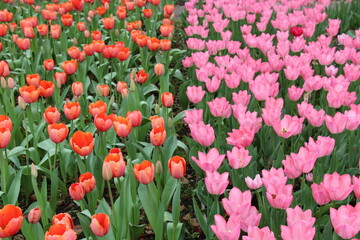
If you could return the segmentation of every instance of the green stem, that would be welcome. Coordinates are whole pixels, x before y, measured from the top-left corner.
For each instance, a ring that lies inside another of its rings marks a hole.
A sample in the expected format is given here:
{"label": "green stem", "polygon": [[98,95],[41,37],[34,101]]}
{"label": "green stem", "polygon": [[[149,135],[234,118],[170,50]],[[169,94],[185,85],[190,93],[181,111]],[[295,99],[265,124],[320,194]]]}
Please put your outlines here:
{"label": "green stem", "polygon": [[3,153],[4,151],[6,155],[6,149],[3,149],[1,153],[0,152],[1,169],[1,175],[2,179],[1,184],[1,189],[3,192],[7,192],[6,185],[7,187],[7,180],[9,175],[8,166],[8,160],[6,156],[5,159]]}
{"label": "green stem", "polygon": [[112,209],[114,209],[113,205],[114,206],[112,191],[111,188],[110,181],[107,181],[108,190],[111,204]]}
{"label": "green stem", "polygon": [[[55,170],[56,166],[56,159],[58,148],[58,144],[55,144],[55,148],[54,159],[54,164],[52,170]],[[49,160],[50,162],[50,169],[51,167],[51,160]]]}

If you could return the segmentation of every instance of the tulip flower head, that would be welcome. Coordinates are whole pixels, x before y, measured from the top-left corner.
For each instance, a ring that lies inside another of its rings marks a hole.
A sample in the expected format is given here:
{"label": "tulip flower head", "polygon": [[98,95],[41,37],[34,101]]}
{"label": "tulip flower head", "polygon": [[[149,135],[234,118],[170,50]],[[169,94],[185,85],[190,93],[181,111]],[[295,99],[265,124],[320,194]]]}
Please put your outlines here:
{"label": "tulip flower head", "polygon": [[154,178],[154,164],[147,160],[146,160],[138,164],[134,164],[134,168],[133,166],[135,178],[141,183],[144,184],[148,184],[152,182]]}

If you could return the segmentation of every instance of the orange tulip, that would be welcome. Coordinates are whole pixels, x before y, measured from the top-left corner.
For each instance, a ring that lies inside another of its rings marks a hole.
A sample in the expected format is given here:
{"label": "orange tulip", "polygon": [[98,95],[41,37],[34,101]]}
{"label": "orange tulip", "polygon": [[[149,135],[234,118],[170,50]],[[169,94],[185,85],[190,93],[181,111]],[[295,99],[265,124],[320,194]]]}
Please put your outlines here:
{"label": "orange tulip", "polygon": [[83,187],[85,191],[85,193],[89,193],[90,192],[95,188],[96,184],[96,180],[92,173],[88,172],[85,173],[80,175],[78,181]]}
{"label": "orange tulip", "polygon": [[73,22],[73,18],[71,14],[64,14],[61,16],[61,20],[63,24],[63,25],[68,27],[72,26]]}
{"label": "orange tulip", "polygon": [[56,81],[56,82],[60,82],[62,86],[64,84],[65,84],[67,76],[66,73],[62,72],[56,72],[54,75],[54,77]]}
{"label": "orange tulip", "polygon": [[44,24],[40,24],[42,25],[38,25],[37,28],[38,33],[42,36],[46,36],[48,33],[48,25]]}
{"label": "orange tulip", "polygon": [[106,8],[103,6],[101,6],[97,8],[97,12],[100,13],[98,14],[102,16],[103,15],[106,13]]}
{"label": "orange tulip", "polygon": [[161,50],[166,51],[170,50],[171,46],[171,41],[168,39],[161,39],[160,42],[160,46]]}
{"label": "orange tulip", "polygon": [[78,183],[74,183],[70,185],[69,190],[69,194],[72,199],[76,201],[80,201],[81,200],[85,197],[85,193],[86,193],[84,188],[82,184]]}
{"label": "orange tulip", "polygon": [[77,61],[73,59],[74,60],[71,60],[63,62],[61,66],[65,73],[70,75],[73,74],[77,71],[78,65]]}
{"label": "orange tulip", "polygon": [[80,51],[77,47],[73,46],[67,49],[67,51],[68,55],[73,59],[78,59],[80,56]]}
{"label": "orange tulip", "polygon": [[162,104],[164,107],[170,107],[172,106],[174,102],[174,98],[172,93],[168,92],[164,92],[161,94],[161,98]]}
{"label": "orange tulip", "polygon": [[100,41],[102,39],[102,35],[100,31],[93,31],[91,35],[93,40],[96,41]]}
{"label": "orange tulip", "polygon": [[120,154],[112,154],[110,153],[105,157],[104,162],[103,164],[107,164],[110,166],[112,173],[112,177],[119,177],[123,176],[126,168],[126,164],[123,158],[122,153]]}
{"label": "orange tulip", "polygon": [[19,89],[20,93],[20,94],[26,103],[32,103],[36,101],[39,97],[40,92],[35,86],[31,85],[32,86],[24,86]]}
{"label": "orange tulip", "polygon": [[22,214],[22,210],[18,207],[13,205],[6,205],[1,209],[0,210],[0,238],[5,238],[10,237],[17,233],[20,229],[22,225],[23,218]]}
{"label": "orange tulip", "polygon": [[95,52],[100,53],[105,49],[105,45],[104,41],[100,40],[95,40],[92,42]]}
{"label": "orange tulip", "polygon": [[140,163],[142,164],[135,164],[133,168],[135,177],[140,183],[144,184],[148,184],[152,182],[154,178],[154,164],[147,160],[144,161]]}
{"label": "orange tulip", "polygon": [[57,224],[61,224],[66,226],[66,228],[71,229],[72,229],[74,225],[71,216],[67,213],[60,213],[58,214],[53,216],[52,220],[52,224],[54,225]]}
{"label": "orange tulip", "polygon": [[86,26],[85,22],[78,22],[77,25],[78,30],[81,32],[85,31],[86,27]]}
{"label": "orange tulip", "polygon": [[151,116],[150,119],[152,125],[152,129],[153,128],[165,127],[163,126],[165,125],[163,117],[159,116]]}
{"label": "orange tulip", "polygon": [[165,127],[155,127],[157,128],[153,128],[150,133],[150,139],[151,143],[155,146],[160,146],[164,144],[166,137],[166,132],[164,128]]}
{"label": "orange tulip", "polygon": [[68,127],[63,123],[58,123],[60,124],[54,123],[53,124],[49,124],[47,130],[48,128],[48,133],[51,140],[56,144],[64,141],[68,135],[69,131]]}
{"label": "orange tulip", "polygon": [[99,96],[103,96],[104,97],[109,96],[110,92],[110,87],[108,85],[104,84],[102,85],[97,85],[97,92]]}
{"label": "orange tulip", "polygon": [[126,18],[126,8],[123,6],[118,6],[117,12],[116,13],[118,17],[118,18],[122,20]]}
{"label": "orange tulip", "polygon": [[60,25],[56,24],[57,25],[51,25],[50,28],[50,32],[51,36],[53,39],[57,39],[60,38],[61,29]]}
{"label": "orange tulip", "polygon": [[160,40],[155,37],[151,38],[148,38],[147,43],[148,49],[154,51],[158,50],[158,49],[160,45]]}
{"label": "orange tulip", "polygon": [[0,37],[6,36],[8,29],[7,25],[5,23],[1,23],[3,24],[0,24]]}
{"label": "orange tulip", "polygon": [[93,44],[85,44],[84,47],[84,51],[86,55],[91,56],[93,55],[95,51],[94,46]]}
{"label": "orange tulip", "polygon": [[97,129],[98,130],[104,132],[108,131],[112,126],[113,124],[113,120],[116,115],[114,114],[108,115],[104,112],[100,112],[102,113],[97,114],[94,119],[94,124]]}
{"label": "orange tulip", "polygon": [[152,10],[150,9],[143,9],[143,13],[144,17],[149,18],[152,16]]}
{"label": "orange tulip", "polygon": [[173,13],[175,9],[175,6],[173,5],[165,5],[163,9],[164,11],[164,16],[165,18],[169,18]]}
{"label": "orange tulip", "polygon": [[105,29],[109,30],[114,28],[115,20],[113,17],[108,17],[110,18],[103,18],[102,21],[103,24]]}
{"label": "orange tulip", "polygon": [[48,107],[44,112],[43,116],[45,121],[49,124],[57,123],[60,119],[60,114],[56,107]]}
{"label": "orange tulip", "polygon": [[159,76],[163,75],[164,71],[164,64],[159,63],[155,64],[154,69],[154,71],[155,75]]}
{"label": "orange tulip", "polygon": [[129,58],[130,54],[131,53],[129,48],[124,47],[120,47],[119,49],[118,47],[118,52],[117,56],[118,60],[122,61],[126,61]]}
{"label": "orange tulip", "polygon": [[53,10],[43,9],[41,13],[42,13],[42,17],[46,20],[50,20],[52,21],[56,20],[57,16],[57,13]]}
{"label": "orange tulip", "polygon": [[94,139],[91,133],[90,132],[86,132],[78,131],[76,132],[75,132],[70,140],[70,144],[74,151],[80,155],[82,156],[86,156],[90,154],[94,146]]}
{"label": "orange tulip", "polygon": [[53,59],[46,59],[48,60],[44,60],[43,64],[45,69],[48,71],[52,71],[54,68],[54,66],[55,64]]}
{"label": "orange tulip", "polygon": [[116,132],[119,137],[125,137],[129,135],[131,131],[132,127],[132,126],[131,122],[129,118],[126,118],[119,116],[115,118],[113,122],[113,126]]}
{"label": "orange tulip", "polygon": [[40,96],[44,97],[45,98],[51,97],[55,89],[54,83],[50,81],[46,81],[42,80],[44,81],[40,81],[40,84],[38,88],[40,91]]}
{"label": "orange tulip", "polygon": [[92,216],[92,220],[90,226],[93,232],[96,236],[101,237],[107,234],[110,228],[110,220],[109,216],[103,213],[99,213]]}
{"label": "orange tulip", "polygon": [[84,7],[84,0],[72,0],[72,4],[74,9],[80,11],[82,11]]}
{"label": "orange tulip", "polygon": [[84,88],[82,83],[80,82],[74,82],[72,85],[72,93],[76,96],[78,97],[82,95],[83,93],[83,88]]}
{"label": "orange tulip", "polygon": [[136,37],[136,43],[137,43],[139,47],[143,47],[147,46],[147,42],[149,37],[146,37],[148,36],[142,34],[138,34]]}
{"label": "orange tulip", "polygon": [[33,28],[31,27],[25,27],[21,30],[23,30],[24,36],[25,38],[34,39],[35,37],[35,33]]}
{"label": "orange tulip", "polygon": [[73,240],[77,239],[77,236],[74,230],[71,229],[66,227],[66,225],[62,224],[54,224],[56,225],[52,225],[46,233],[45,236],[45,240],[64,239],[69,240]]}
{"label": "orange tulip", "polygon": [[0,130],[0,148],[4,148],[8,146],[7,145],[10,143],[11,137],[11,130],[9,128],[5,128],[1,127]]}
{"label": "orange tulip", "polygon": [[78,102],[66,102],[63,109],[65,115],[67,119],[72,120],[76,119],[80,116],[81,110],[80,106]]}
{"label": "orange tulip", "polygon": [[18,47],[22,50],[26,50],[29,49],[30,45],[30,39],[28,38],[17,38],[16,43]]}
{"label": "orange tulip", "polygon": [[89,110],[90,114],[94,117],[98,114],[103,112],[106,113],[107,109],[107,104],[104,102],[100,100],[94,103],[90,103],[89,106]]}
{"label": "orange tulip", "polygon": [[39,74],[27,74],[26,77],[26,83],[30,86],[32,85],[36,87],[37,88],[39,86],[40,82],[41,79]]}
{"label": "orange tulip", "polygon": [[103,57],[107,59],[112,58],[113,58],[117,57],[118,53],[118,47],[117,47],[114,45],[106,45],[102,52]]}
{"label": "orange tulip", "polygon": [[161,35],[164,37],[169,37],[170,35],[171,34],[172,34],[174,30],[174,26],[172,25],[161,25],[160,28]]}
{"label": "orange tulip", "polygon": [[8,116],[4,115],[0,115],[0,128],[8,128],[11,132],[12,130],[12,122],[10,118]]}
{"label": "orange tulip", "polygon": [[175,178],[179,179],[179,178],[183,177],[186,171],[186,162],[184,158],[177,156],[173,156],[168,162],[168,166],[170,174]]}
{"label": "orange tulip", "polygon": [[148,73],[145,72],[145,70],[140,70],[136,75],[135,81],[141,84],[145,83],[147,81],[148,77]]}

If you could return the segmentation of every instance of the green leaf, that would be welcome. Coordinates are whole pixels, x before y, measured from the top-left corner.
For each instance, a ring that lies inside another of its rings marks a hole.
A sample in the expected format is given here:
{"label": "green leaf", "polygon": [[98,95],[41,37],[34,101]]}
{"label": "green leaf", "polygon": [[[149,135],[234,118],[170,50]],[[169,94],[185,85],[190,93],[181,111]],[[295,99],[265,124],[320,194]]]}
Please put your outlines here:
{"label": "green leaf", "polygon": [[162,193],[161,200],[164,205],[165,209],[168,206],[173,195],[177,185],[176,184],[176,179],[172,177],[167,180],[166,184]]}
{"label": "green leaf", "polygon": [[17,202],[20,190],[21,181],[22,173],[24,168],[21,168],[17,173],[13,181],[12,182],[10,188],[8,188],[12,190],[7,193],[8,203],[11,204],[15,205]]}
{"label": "green leaf", "polygon": [[173,225],[176,227],[179,221],[180,215],[180,196],[181,188],[181,184],[178,180],[176,187],[177,186],[175,193],[173,197],[172,206],[172,215]]}

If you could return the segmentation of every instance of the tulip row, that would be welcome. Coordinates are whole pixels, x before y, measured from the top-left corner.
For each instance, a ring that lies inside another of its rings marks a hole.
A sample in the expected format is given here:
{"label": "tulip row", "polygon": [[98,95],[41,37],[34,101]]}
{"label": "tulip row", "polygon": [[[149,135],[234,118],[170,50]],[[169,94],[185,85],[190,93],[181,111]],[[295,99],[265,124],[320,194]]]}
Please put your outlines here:
{"label": "tulip row", "polygon": [[[326,1],[234,1],[204,1],[190,0],[184,4],[187,12],[184,16],[186,39],[189,54],[182,61],[190,80],[184,83],[185,93],[182,97],[188,99],[190,104],[184,119],[190,129],[190,164],[201,177],[194,190],[193,207],[197,218],[206,238],[233,239],[331,239],[359,237],[359,224],[354,220],[358,214],[358,197],[359,153],[354,151],[359,144],[359,127],[360,123],[359,92],[360,66],[358,61],[360,45],[360,30],[346,32],[342,19],[332,19],[327,16],[338,6]],[[350,16],[352,3],[340,3]]]}
{"label": "tulip row", "polygon": [[[172,48],[174,4],[170,1],[110,1],[76,0],[47,2],[28,0],[23,1],[1,0],[0,5],[0,71],[1,82],[0,117],[0,147],[1,199],[4,207],[0,210],[0,238],[8,238],[19,232],[27,239],[76,239],[81,236],[90,239],[138,239],[149,223],[157,239],[177,239],[185,233],[184,224],[180,222],[180,204],[181,180],[186,170],[185,158],[176,155],[177,148],[188,151],[184,143],[177,139],[175,127],[184,114],[177,114],[173,111],[174,97],[170,91],[173,87],[169,81],[175,74],[182,79],[176,67],[184,51]],[[75,203],[71,209],[62,208],[59,203],[70,199]],[[75,213],[81,228],[77,232],[70,211]],[[28,214],[27,221],[23,219],[23,213]]]}

